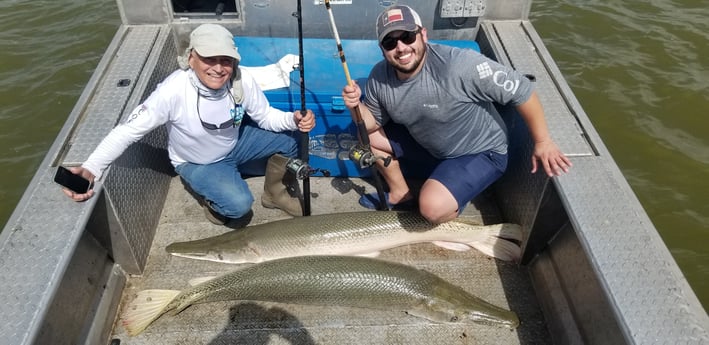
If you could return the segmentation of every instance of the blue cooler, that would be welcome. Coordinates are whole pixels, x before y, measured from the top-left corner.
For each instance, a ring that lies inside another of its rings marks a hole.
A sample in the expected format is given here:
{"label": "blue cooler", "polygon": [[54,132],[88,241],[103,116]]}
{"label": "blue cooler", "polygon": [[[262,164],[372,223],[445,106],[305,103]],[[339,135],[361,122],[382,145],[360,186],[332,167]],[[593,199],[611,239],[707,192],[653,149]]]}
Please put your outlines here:
{"label": "blue cooler", "polygon": [[[303,39],[304,76],[306,108],[312,110],[316,117],[316,127],[310,132],[309,163],[313,168],[329,170],[331,176],[346,177],[356,177],[369,176],[369,169],[361,169],[353,162],[349,160],[349,148],[357,143],[357,131],[349,111],[344,105],[341,92],[347,82],[334,39]],[[287,54],[299,55],[299,47],[297,38],[243,37],[234,37],[241,57],[241,66],[264,66],[276,63]],[[383,58],[376,40],[343,40],[342,44],[351,78],[356,81],[363,89],[372,66]],[[264,91],[272,106],[285,111],[295,111],[301,109],[300,80],[300,70],[290,72],[291,86]],[[473,41],[432,41],[438,43],[479,50],[477,43]]]}

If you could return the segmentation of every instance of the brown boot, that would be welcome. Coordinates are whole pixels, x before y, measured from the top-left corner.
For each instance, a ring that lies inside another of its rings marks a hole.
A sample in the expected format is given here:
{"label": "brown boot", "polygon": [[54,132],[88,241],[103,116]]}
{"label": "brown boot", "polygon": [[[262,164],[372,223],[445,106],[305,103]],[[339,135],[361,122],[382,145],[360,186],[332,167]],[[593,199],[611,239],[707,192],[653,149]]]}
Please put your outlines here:
{"label": "brown boot", "polygon": [[286,166],[289,159],[281,154],[275,154],[269,158],[267,163],[264,182],[264,191],[261,199],[263,207],[270,208],[278,208],[293,216],[303,216],[301,198],[302,198],[297,178],[294,173],[287,171]]}

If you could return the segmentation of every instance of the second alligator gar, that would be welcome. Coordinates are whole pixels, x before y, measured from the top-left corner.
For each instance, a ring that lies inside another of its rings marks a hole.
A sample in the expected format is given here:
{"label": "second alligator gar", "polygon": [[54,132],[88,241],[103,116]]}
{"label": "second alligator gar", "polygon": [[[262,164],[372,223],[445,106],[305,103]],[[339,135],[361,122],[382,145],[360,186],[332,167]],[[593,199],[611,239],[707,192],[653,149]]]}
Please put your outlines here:
{"label": "second alligator gar", "polygon": [[212,237],[192,241],[171,243],[165,250],[175,256],[226,263],[256,263],[279,258],[308,255],[350,255],[375,256],[382,250],[415,243],[431,242],[444,248],[460,251],[475,248],[487,255],[508,261],[518,261],[522,251],[518,244],[522,239],[522,232],[519,225],[506,223],[489,225],[477,225],[459,218],[445,223],[434,225],[417,213],[409,212],[382,212],[362,211],[308,216],[276,221],[251,226]]}
{"label": "second alligator gar", "polygon": [[121,320],[129,335],[135,335],[141,332],[164,313],[176,314],[193,304],[230,300],[264,301],[308,305],[358,307],[391,311],[396,310],[437,322],[472,322],[516,329],[520,321],[514,312],[500,308],[481,299],[429,272],[402,264],[372,258],[348,256],[302,256],[280,259],[248,266],[203,282],[181,292],[174,290],[145,290],[138,292],[136,298],[128,304]]}

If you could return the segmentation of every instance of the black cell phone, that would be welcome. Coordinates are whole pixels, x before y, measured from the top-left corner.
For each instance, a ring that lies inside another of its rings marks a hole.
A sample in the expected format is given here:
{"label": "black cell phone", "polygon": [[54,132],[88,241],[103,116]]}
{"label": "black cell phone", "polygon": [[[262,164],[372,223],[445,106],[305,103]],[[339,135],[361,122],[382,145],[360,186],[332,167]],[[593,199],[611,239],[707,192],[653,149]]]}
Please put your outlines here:
{"label": "black cell phone", "polygon": [[79,175],[74,174],[69,170],[62,166],[59,166],[55,175],[54,180],[57,183],[77,193],[81,193],[82,194],[88,192],[92,187],[92,183],[86,179]]}

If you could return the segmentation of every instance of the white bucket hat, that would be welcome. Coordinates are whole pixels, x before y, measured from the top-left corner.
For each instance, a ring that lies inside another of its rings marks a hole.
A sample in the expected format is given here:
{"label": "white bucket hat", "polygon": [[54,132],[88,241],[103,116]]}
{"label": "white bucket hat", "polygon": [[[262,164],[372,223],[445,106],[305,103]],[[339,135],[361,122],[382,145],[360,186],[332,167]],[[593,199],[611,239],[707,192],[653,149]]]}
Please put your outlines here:
{"label": "white bucket hat", "polygon": [[189,53],[193,49],[201,56],[205,57],[220,56],[228,56],[240,61],[240,56],[234,42],[234,37],[227,29],[220,25],[214,24],[202,24],[196,28],[191,32],[189,45],[183,55],[178,57],[178,63],[183,70],[189,67],[188,62]]}

